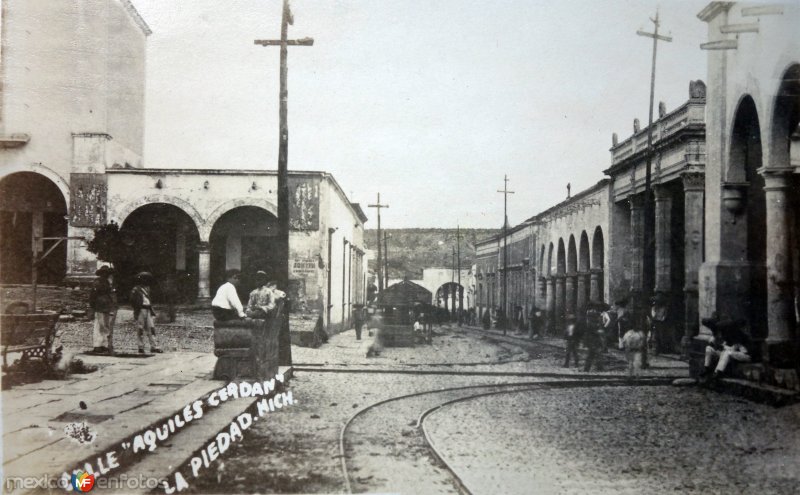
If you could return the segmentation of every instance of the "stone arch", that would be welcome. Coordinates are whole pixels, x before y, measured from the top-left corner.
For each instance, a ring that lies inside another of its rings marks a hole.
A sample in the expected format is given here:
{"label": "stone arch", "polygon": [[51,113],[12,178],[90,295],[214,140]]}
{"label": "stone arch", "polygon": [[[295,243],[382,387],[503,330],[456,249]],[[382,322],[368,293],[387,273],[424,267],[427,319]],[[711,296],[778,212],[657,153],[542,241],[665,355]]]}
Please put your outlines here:
{"label": "stone arch", "polygon": [[770,144],[770,159],[766,166],[773,167],[791,167],[790,156],[793,150],[796,155],[800,155],[800,142],[796,138],[792,141],[792,135],[797,135],[800,131],[800,63],[795,62],[784,69],[779,87],[776,93],[771,121],[768,127],[769,134],[766,138]]}
{"label": "stone arch", "polygon": [[556,274],[562,275],[566,273],[566,257],[565,246],[563,238],[559,238],[557,251],[556,268]]}
{"label": "stone arch", "polygon": [[598,225],[593,233],[591,255],[591,269],[604,269],[604,238],[602,228]]}
{"label": "stone arch", "polygon": [[153,274],[155,282],[152,295],[154,301],[163,302],[170,300],[193,301],[198,294],[200,274],[199,261],[199,249],[200,243],[197,219],[183,207],[168,202],[158,201],[143,204],[130,211],[121,222],[120,227],[123,243],[129,247],[128,252],[116,265],[117,275],[115,280],[123,297],[129,293],[135,283],[135,275],[143,270]]}
{"label": "stone arch", "polygon": [[4,178],[9,175],[20,172],[32,172],[42,175],[50,180],[58,187],[66,202],[68,208],[69,208],[70,196],[70,190],[69,183],[59,174],[50,168],[40,164],[24,165],[19,164],[13,165],[4,168],[3,173],[0,179]]}
{"label": "stone arch", "polygon": [[115,220],[118,224],[122,225],[127,218],[136,210],[141,207],[150,204],[162,203],[170,205],[178,208],[188,215],[193,221],[197,229],[201,236],[201,241],[206,240],[202,236],[203,229],[205,222],[202,217],[192,204],[187,201],[177,197],[161,194],[143,196],[126,204],[121,208],[115,212],[109,220]]}
{"label": "stone arch", "polygon": [[580,235],[579,248],[579,253],[578,268],[580,272],[587,272],[590,268],[590,250],[589,245],[588,236],[585,230],[583,230]]}
{"label": "stone arch", "polygon": [[726,239],[722,246],[722,258],[746,264],[750,281],[748,289],[736,296],[718,298],[724,304],[717,311],[735,318],[743,317],[748,320],[755,340],[765,339],[767,331],[766,237],[763,232],[766,221],[766,198],[764,189],[765,179],[759,171],[762,167],[763,155],[761,136],[761,121],[755,100],[745,93],[740,99],[733,116],[728,151],[725,181],[722,185],[722,239]]}
{"label": "stone arch", "polygon": [[578,268],[577,261],[577,251],[575,239],[574,235],[571,234],[568,241],[567,248],[567,273],[576,273]]}
{"label": "stone arch", "polygon": [[277,218],[278,216],[276,205],[262,198],[237,198],[223,203],[216,207],[207,218],[200,232],[201,240],[208,241],[214,225],[219,219],[223,215],[229,211],[242,206],[253,206],[261,208],[265,210]]}
{"label": "stone arch", "polygon": [[43,238],[62,238],[68,235],[68,203],[58,183],[52,180],[49,176],[33,171],[29,167],[0,177],[0,261],[0,282],[8,284],[28,284],[33,282],[34,252],[42,254],[53,249],[37,266],[36,275],[38,284],[61,284],[67,273],[67,244]]}

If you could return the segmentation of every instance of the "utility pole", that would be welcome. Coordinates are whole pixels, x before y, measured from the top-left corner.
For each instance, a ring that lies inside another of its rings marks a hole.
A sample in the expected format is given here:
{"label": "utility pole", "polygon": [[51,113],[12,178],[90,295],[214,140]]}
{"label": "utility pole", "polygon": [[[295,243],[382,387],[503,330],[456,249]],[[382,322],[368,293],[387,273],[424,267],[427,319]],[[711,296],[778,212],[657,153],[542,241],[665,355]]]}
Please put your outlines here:
{"label": "utility pole", "polygon": [[457,288],[455,285],[455,278],[456,256],[456,247],[451,245],[452,252],[451,265],[451,282],[450,286],[451,292],[449,296],[451,303],[451,321],[455,321],[456,311],[456,302],[457,298],[456,296]]}
{"label": "utility pole", "polygon": [[672,42],[672,37],[659,34],[659,14],[657,9],[655,18],[650,18],[654,25],[654,33],[637,30],[637,35],[645,37],[652,38],[652,57],[649,102],[649,112],[647,138],[647,155],[645,181],[644,222],[644,233],[642,285],[642,294],[639,311],[643,311],[646,306],[645,302],[650,297],[654,284],[654,266],[650,261],[654,253],[654,200],[652,192],[651,175],[653,151],[653,124],[654,102],[654,90],[656,70],[657,41]]}
{"label": "utility pole", "polygon": [[382,274],[382,262],[381,239],[381,221],[380,210],[383,208],[387,208],[390,206],[381,204],[380,199],[380,193],[377,193],[377,200],[376,204],[367,205],[370,208],[377,208],[377,240],[378,250],[377,271],[379,287],[379,292],[383,292],[384,286]]}
{"label": "utility pole", "polygon": [[503,325],[503,335],[506,335],[508,323],[507,304],[507,232],[509,224],[508,225],[507,208],[507,200],[508,194],[514,194],[514,192],[508,190],[508,180],[507,175],[504,175],[504,190],[496,192],[504,194],[504,213],[503,236],[504,245],[503,246],[503,280],[502,303],[502,309],[504,318]]}
{"label": "utility pole", "polygon": [[388,243],[387,239],[388,237],[388,233],[384,231],[384,285],[387,289],[389,286],[389,277],[388,256]]}
{"label": "utility pole", "polygon": [[462,315],[464,314],[464,289],[461,285],[461,226],[456,223],[456,270],[458,270],[458,285],[456,289],[458,296],[458,326],[461,326]]}
{"label": "utility pole", "polygon": [[[280,46],[279,129],[278,180],[278,241],[276,245],[276,256],[279,261],[276,276],[277,286],[289,295],[289,198],[288,175],[288,95],[287,80],[288,68],[287,64],[288,46],[313,46],[314,40],[310,38],[305,38],[297,40],[288,40],[288,25],[293,23],[293,16],[290,9],[289,0],[284,0],[281,25],[281,40],[255,40],[254,44],[264,46]],[[288,320],[289,304],[286,305],[286,312],[279,336],[279,365],[292,365],[290,337]]]}
{"label": "utility pole", "polygon": [[461,285],[460,262],[460,240],[461,236],[460,231],[460,227],[461,226],[457,225],[457,262],[458,284],[457,288],[458,300],[458,324],[460,327],[462,323],[463,305],[463,289]]}

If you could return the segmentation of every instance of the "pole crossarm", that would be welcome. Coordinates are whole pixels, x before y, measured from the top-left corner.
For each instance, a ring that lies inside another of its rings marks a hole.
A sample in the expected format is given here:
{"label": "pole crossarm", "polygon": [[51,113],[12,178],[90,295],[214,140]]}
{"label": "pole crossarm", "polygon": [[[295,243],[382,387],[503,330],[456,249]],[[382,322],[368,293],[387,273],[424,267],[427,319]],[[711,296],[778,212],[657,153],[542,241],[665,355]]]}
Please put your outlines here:
{"label": "pole crossarm", "polygon": [[660,35],[656,33],[651,33],[645,32],[641,30],[637,30],[636,34],[642,36],[664,41],[669,42],[673,41],[673,38],[669,36]]}
{"label": "pole crossarm", "polygon": [[254,40],[254,45],[267,46],[280,46],[284,44],[284,43],[288,46],[313,46],[315,39],[308,37],[300,39],[294,40]]}

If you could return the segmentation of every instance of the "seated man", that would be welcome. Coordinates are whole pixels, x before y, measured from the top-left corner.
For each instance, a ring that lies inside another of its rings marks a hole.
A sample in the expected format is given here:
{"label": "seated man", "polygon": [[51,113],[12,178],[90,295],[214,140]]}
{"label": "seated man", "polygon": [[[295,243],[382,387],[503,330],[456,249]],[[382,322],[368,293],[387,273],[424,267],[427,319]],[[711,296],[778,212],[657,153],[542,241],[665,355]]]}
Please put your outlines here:
{"label": "seated man", "polygon": [[707,326],[714,332],[714,336],[705,350],[705,369],[700,376],[707,376],[711,371],[714,360],[718,359],[713,375],[714,380],[724,373],[731,359],[740,362],[751,362],[747,347],[749,340],[743,329],[744,321],[720,321],[715,318],[702,319],[703,325]]}
{"label": "seated man", "polygon": [[231,269],[226,272],[227,282],[220,286],[212,302],[212,312],[215,320],[221,321],[225,321],[243,318],[246,316],[243,308],[238,296],[236,289],[240,282],[240,270],[236,269]]}
{"label": "seated man", "polygon": [[251,292],[249,296],[246,312],[247,317],[265,319],[275,307],[277,300],[283,298],[286,294],[282,291],[278,290],[274,281],[268,281],[268,276],[266,272],[259,270],[256,274],[256,280],[258,287]]}

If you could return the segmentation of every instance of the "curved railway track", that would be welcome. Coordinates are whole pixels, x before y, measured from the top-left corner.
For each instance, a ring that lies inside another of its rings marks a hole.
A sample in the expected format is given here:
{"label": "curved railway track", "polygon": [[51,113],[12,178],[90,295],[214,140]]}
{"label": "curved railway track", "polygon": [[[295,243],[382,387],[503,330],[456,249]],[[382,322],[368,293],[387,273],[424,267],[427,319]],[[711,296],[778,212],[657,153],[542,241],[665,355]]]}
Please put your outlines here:
{"label": "curved railway track", "polygon": [[491,395],[526,392],[550,388],[571,388],[601,386],[664,385],[670,383],[670,379],[660,378],[631,381],[614,377],[594,377],[562,375],[562,380],[546,382],[518,382],[472,385],[425,391],[389,398],[361,408],[349,418],[340,431],[339,444],[341,467],[347,493],[366,492],[443,493],[471,493],[459,477],[443,459],[424,427],[425,417],[449,405]]}

